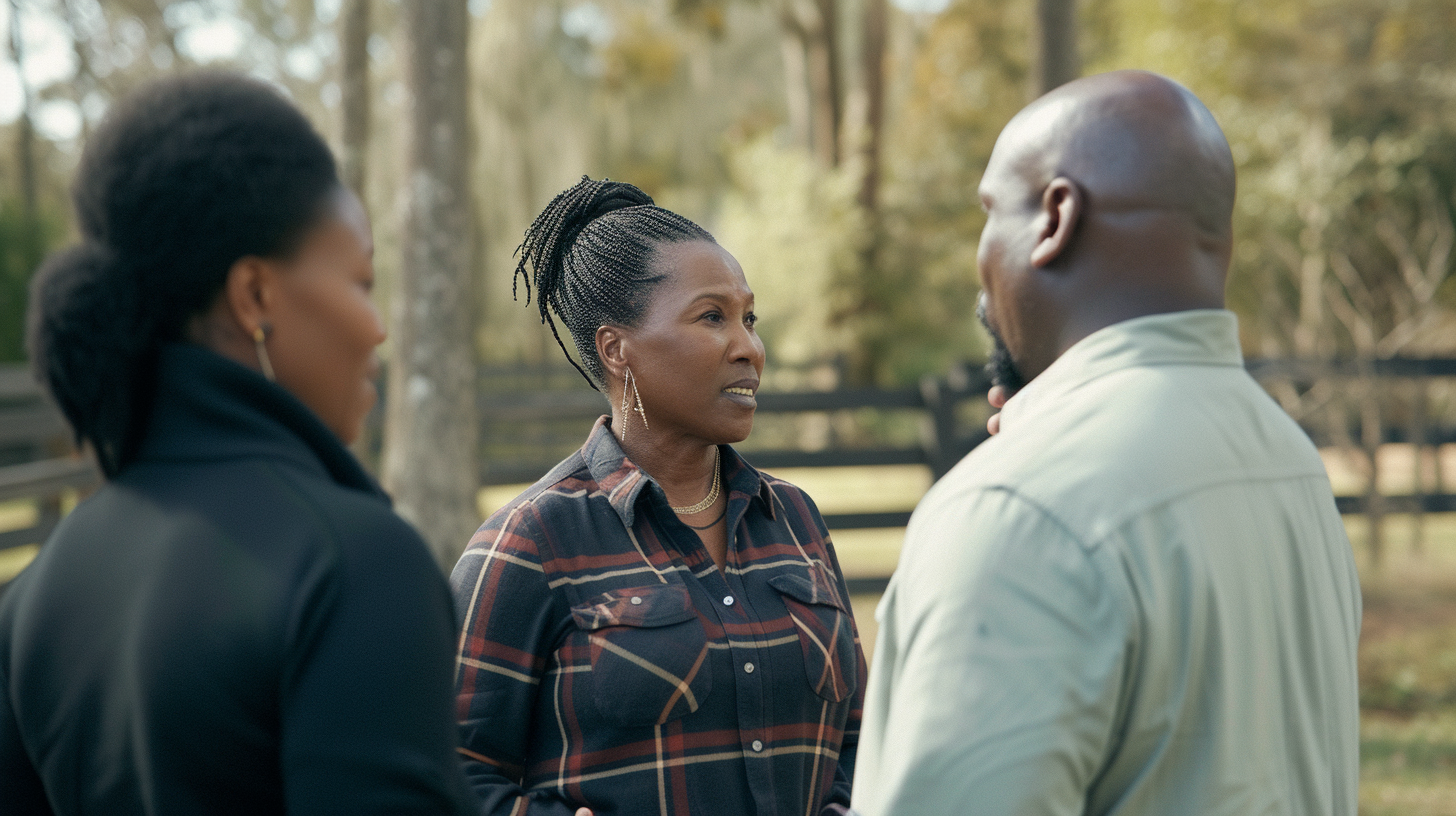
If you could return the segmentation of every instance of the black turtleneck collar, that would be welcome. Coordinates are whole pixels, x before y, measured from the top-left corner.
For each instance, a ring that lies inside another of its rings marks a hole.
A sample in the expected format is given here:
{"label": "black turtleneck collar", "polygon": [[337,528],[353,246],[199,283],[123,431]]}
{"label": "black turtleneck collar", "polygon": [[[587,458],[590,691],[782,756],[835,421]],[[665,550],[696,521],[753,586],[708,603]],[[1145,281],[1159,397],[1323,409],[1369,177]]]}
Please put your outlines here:
{"label": "black turtleneck collar", "polygon": [[314,413],[288,391],[250,369],[198,345],[179,343],[165,345],[159,355],[155,395],[145,436],[136,461],[195,461],[263,457],[284,459],[349,488],[388,498],[356,459]]}

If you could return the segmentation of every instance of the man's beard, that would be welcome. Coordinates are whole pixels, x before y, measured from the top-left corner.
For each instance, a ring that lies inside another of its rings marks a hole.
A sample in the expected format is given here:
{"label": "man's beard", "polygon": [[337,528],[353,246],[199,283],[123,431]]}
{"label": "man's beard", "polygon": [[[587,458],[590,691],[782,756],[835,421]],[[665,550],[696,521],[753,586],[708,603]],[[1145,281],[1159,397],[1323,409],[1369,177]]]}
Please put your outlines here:
{"label": "man's beard", "polygon": [[1012,359],[1010,351],[997,331],[990,325],[987,315],[985,296],[983,292],[978,301],[976,314],[993,341],[993,346],[985,369],[993,384],[1003,387],[1009,396],[1020,390],[1027,383]]}

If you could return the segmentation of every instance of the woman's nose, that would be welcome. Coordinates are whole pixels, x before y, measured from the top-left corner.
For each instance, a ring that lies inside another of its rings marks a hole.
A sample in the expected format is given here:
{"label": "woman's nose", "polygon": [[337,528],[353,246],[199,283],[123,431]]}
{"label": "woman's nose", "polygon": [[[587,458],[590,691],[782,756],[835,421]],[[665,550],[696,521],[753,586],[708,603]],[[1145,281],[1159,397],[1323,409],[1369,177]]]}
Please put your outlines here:
{"label": "woman's nose", "polygon": [[765,350],[761,338],[746,325],[740,325],[739,329],[735,334],[733,352],[732,356],[734,360],[744,360],[752,363],[757,368],[761,368],[764,362]]}

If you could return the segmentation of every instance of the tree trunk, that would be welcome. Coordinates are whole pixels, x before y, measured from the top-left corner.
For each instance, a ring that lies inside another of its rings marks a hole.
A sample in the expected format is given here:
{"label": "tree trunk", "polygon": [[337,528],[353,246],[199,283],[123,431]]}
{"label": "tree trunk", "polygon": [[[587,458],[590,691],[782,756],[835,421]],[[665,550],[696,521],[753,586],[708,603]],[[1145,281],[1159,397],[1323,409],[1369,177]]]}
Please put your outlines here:
{"label": "tree trunk", "polygon": [[884,63],[887,35],[887,0],[867,0],[864,17],[863,41],[861,54],[865,100],[865,123],[861,146],[863,169],[858,201],[874,227],[877,222],[885,91]]}
{"label": "tree trunk", "polygon": [[1412,532],[1411,547],[1413,554],[1420,556],[1424,552],[1425,534],[1425,501],[1428,490],[1426,461],[1428,426],[1428,379],[1419,376],[1412,379],[1413,398],[1411,408],[1409,441],[1413,450],[1414,477],[1412,491],[1416,504],[1412,512]]}
{"label": "tree trunk", "polygon": [[[785,29],[791,37],[797,40],[803,55],[803,71],[807,85],[808,145],[815,156],[825,167],[838,167],[841,155],[839,143],[842,119],[842,94],[839,61],[837,24],[838,0],[783,0],[781,19]],[[790,61],[796,58],[786,56],[786,82],[796,82]],[[789,89],[791,107],[795,89]]]}
{"label": "tree trunk", "polygon": [[27,257],[31,255],[31,243],[37,243],[35,233],[38,227],[37,214],[37,179],[35,163],[35,143],[32,114],[33,102],[31,91],[24,73],[25,59],[19,0],[9,0],[10,12],[10,50],[17,72],[21,95],[21,110],[16,129],[16,158],[20,183],[20,194],[25,222],[25,234]]}
{"label": "tree trunk", "polygon": [[[371,120],[368,42],[371,34],[370,13],[370,0],[345,0],[339,15],[339,38],[341,50],[340,84],[341,92],[341,126],[339,160],[341,181],[363,201],[367,201],[367,155]],[[377,423],[369,422],[350,449],[372,471],[377,473],[380,429]]]}
{"label": "tree trunk", "polygon": [[1312,358],[1321,354],[1325,335],[1325,311],[1327,296],[1326,232],[1329,228],[1331,213],[1327,203],[1330,185],[1322,168],[1330,162],[1329,157],[1333,150],[1330,140],[1330,124],[1322,118],[1308,123],[1298,146],[1301,169],[1306,178],[1320,179],[1319,187],[1301,201],[1298,212],[1302,227],[1298,235],[1300,257],[1293,269],[1297,275],[1299,301],[1297,322],[1293,334],[1294,350],[1297,355]]}
{"label": "tree trunk", "polygon": [[1362,373],[1360,390],[1364,397],[1360,402],[1361,448],[1367,467],[1365,488],[1366,514],[1368,536],[1367,544],[1372,571],[1379,569],[1383,561],[1384,541],[1385,500],[1380,487],[1380,450],[1383,439],[1383,423],[1378,382],[1373,373],[1373,360],[1361,359],[1358,366]]}
{"label": "tree trunk", "polygon": [[780,39],[784,71],[784,84],[790,136],[793,144],[812,151],[810,101],[807,64],[802,40],[794,31],[786,27]]}
{"label": "tree trunk", "polygon": [[1081,69],[1077,45],[1077,0],[1037,0],[1037,21],[1035,39],[1034,95],[1039,96],[1078,77]]}
{"label": "tree trunk", "polygon": [[[76,73],[70,84],[72,99],[80,107],[89,94],[97,88],[97,79],[92,65],[91,52],[80,26],[74,5],[77,0],[62,0],[60,7],[61,16],[71,40],[73,53],[76,59]],[[80,119],[80,144],[89,143],[90,131],[90,124],[84,114]]]}
{"label": "tree trunk", "polygon": [[[867,0],[863,11],[860,55],[861,93],[848,108],[847,114],[853,117],[845,133],[851,140],[845,147],[858,153],[859,188],[856,199],[863,217],[863,233],[857,249],[858,261],[853,280],[843,281],[856,294],[839,317],[873,314],[881,308],[875,301],[876,283],[883,275],[881,264],[886,240],[879,205],[880,201],[885,87],[884,67],[887,33],[887,0]],[[850,359],[849,382],[864,385],[873,384],[877,378],[879,361],[884,357],[877,344],[862,335]]]}
{"label": "tree trunk", "polygon": [[371,32],[370,17],[370,0],[346,0],[340,14],[341,24],[340,40],[342,49],[341,86],[342,127],[341,174],[343,182],[364,200],[367,175],[367,153],[370,131],[369,58],[368,43]]}
{"label": "tree trunk", "polygon": [[417,525],[443,566],[451,567],[477,526],[478,434],[473,318],[472,210],[469,189],[469,132],[467,114],[467,37],[469,18],[465,0],[407,0],[402,8],[406,46],[406,86],[411,101],[402,262],[390,317],[394,346],[389,372],[383,480],[395,496],[399,512]]}
{"label": "tree trunk", "polygon": [[814,36],[807,44],[813,116],[812,136],[816,154],[828,167],[838,167],[841,156],[839,143],[842,121],[842,98],[837,29],[837,0],[816,0],[820,24]]}

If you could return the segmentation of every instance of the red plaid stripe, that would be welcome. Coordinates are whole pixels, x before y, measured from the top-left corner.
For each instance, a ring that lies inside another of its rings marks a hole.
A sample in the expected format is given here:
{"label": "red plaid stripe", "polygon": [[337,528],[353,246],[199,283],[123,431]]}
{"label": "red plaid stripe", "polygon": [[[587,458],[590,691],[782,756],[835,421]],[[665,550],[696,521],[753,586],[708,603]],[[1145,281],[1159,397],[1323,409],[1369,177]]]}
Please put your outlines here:
{"label": "red plaid stripe", "polygon": [[460,641],[458,710],[466,770],[490,814],[571,814],[579,805],[610,813],[712,816],[716,814],[842,814],[847,806],[866,670],[832,544],[815,506],[798,488],[757,472],[726,446],[723,458],[731,538],[727,567],[720,573],[696,536],[671,513],[660,488],[624,456],[602,421],[582,449],[484,523],[454,571],[451,582],[464,626]]}

